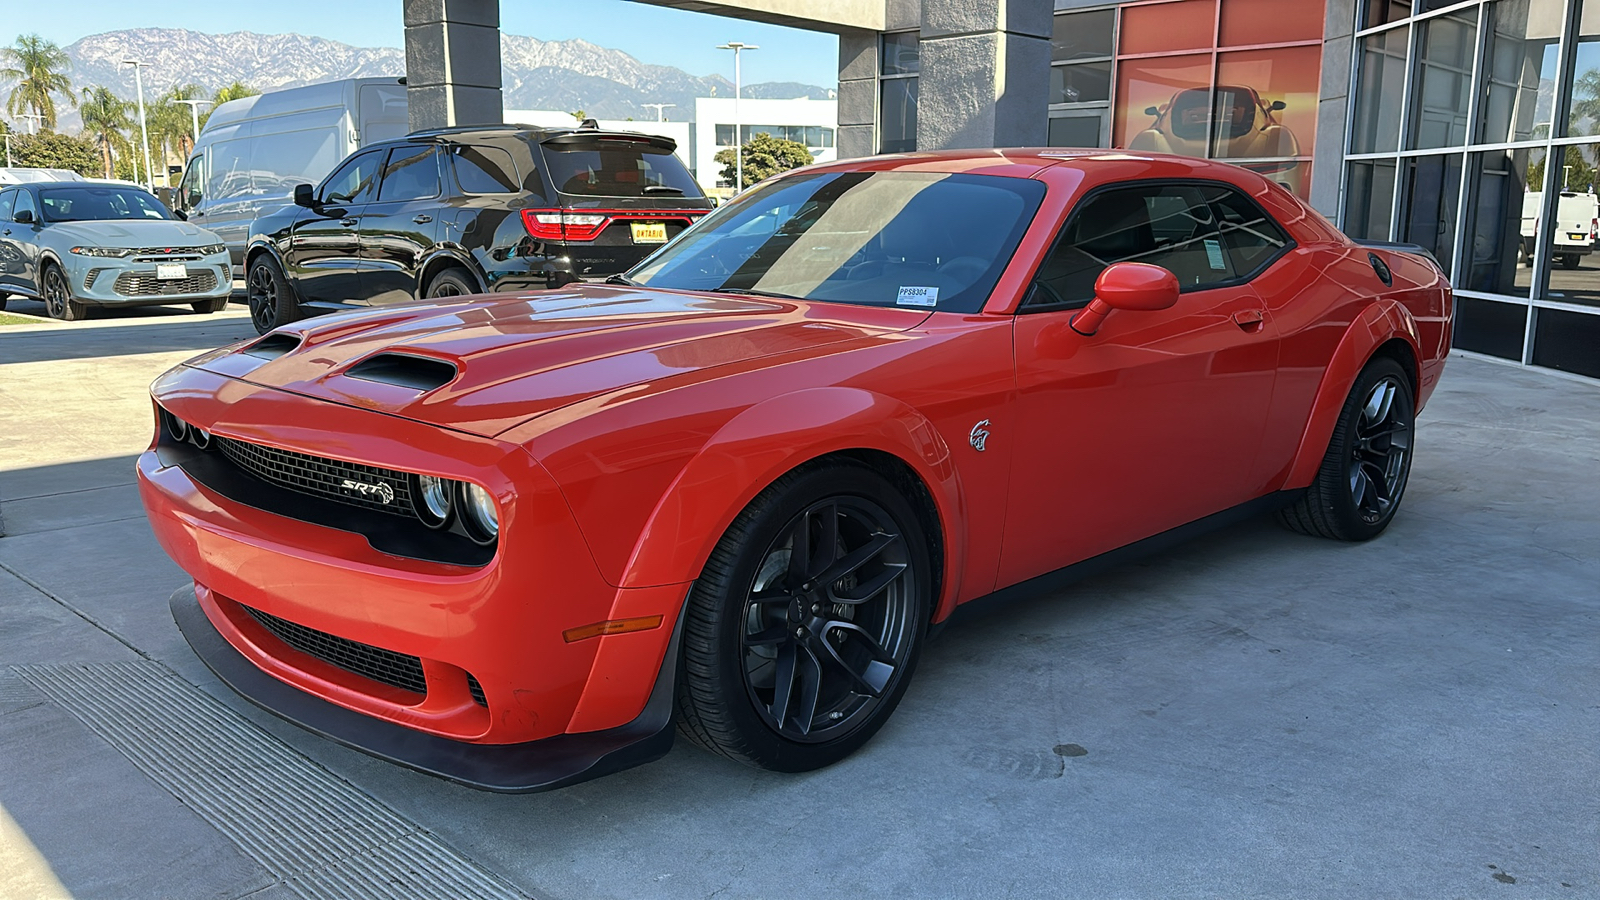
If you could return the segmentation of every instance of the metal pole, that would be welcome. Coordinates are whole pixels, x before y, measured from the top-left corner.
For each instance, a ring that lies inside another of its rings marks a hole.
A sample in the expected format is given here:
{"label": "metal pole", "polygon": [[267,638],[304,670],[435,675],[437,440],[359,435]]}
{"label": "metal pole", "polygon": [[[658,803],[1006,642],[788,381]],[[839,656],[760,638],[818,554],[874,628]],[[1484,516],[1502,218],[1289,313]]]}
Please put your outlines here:
{"label": "metal pole", "polygon": [[136,89],[143,155],[145,166],[146,184],[149,190],[154,191],[154,177],[149,145],[145,106],[142,90],[142,75],[141,71],[145,64],[140,61],[132,60],[124,60],[123,64],[134,65],[136,77]]}
{"label": "metal pole", "polygon": [[664,108],[674,108],[676,104],[649,103],[641,104],[648,108],[653,108],[657,109],[658,117],[657,122],[664,122]]}
{"label": "metal pole", "polygon": [[8,130],[3,136],[6,160],[6,166],[9,168],[13,166],[10,141],[11,135]]}
{"label": "metal pole", "polygon": [[750,45],[735,41],[731,41],[724,45],[720,45],[717,49],[731,49],[735,54],[734,135],[736,154],[736,192],[742,192],[743,186],[742,155],[742,125],[739,108],[740,95],[742,94],[742,76],[740,62],[740,54],[743,49],[759,49],[758,45]]}

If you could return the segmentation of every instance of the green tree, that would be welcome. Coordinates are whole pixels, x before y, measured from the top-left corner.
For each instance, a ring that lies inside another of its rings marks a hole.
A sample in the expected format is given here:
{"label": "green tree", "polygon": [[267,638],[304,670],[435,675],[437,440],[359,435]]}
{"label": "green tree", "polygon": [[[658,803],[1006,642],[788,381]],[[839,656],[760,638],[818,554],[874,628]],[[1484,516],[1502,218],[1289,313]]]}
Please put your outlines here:
{"label": "green tree", "polygon": [[1592,134],[1600,123],[1600,69],[1590,69],[1575,78],[1573,88],[1573,97],[1569,119],[1569,132],[1573,135]]}
{"label": "green tree", "polygon": [[[782,172],[809,164],[813,161],[813,156],[805,146],[798,142],[774,137],[765,132],[758,132],[743,145],[743,180],[745,185],[755,184]],[[731,183],[736,183],[736,152],[732,147],[716,152],[714,161],[724,166],[720,177]]]}
{"label": "green tree", "polygon": [[[213,107],[229,101],[259,95],[260,91],[242,82],[236,81],[216,91],[213,97]],[[208,115],[207,111],[202,113],[202,128]]]}
{"label": "green tree", "polygon": [[204,88],[192,83],[187,85],[176,85],[158,97],[152,106],[147,108],[147,123],[152,140],[160,146],[160,157],[164,160],[174,153],[185,162],[188,158],[194,145],[194,115],[188,105],[177,101],[199,99],[204,95]]}
{"label": "green tree", "polygon": [[585,110],[580,109],[570,112],[574,119],[580,123],[586,118],[588,118],[588,115]]}
{"label": "green tree", "polygon": [[[1564,154],[1563,171],[1557,174],[1557,189],[1578,192],[1589,192],[1596,189],[1596,166],[1586,159],[1583,148],[1576,145],[1568,145]],[[1541,159],[1528,168],[1528,184],[1530,189],[1537,190],[1543,183],[1545,167],[1545,160]]]}
{"label": "green tree", "polygon": [[117,152],[125,149],[130,145],[124,132],[132,126],[129,103],[118,97],[104,86],[83,89],[80,110],[83,121],[83,135],[90,137],[101,152],[103,177],[113,177]]}
{"label": "green tree", "polygon": [[13,135],[10,141],[15,166],[68,169],[86,176],[97,176],[101,170],[102,160],[93,140],[79,136],[72,136],[51,132],[45,132],[34,135]]}
{"label": "green tree", "polygon": [[12,47],[0,49],[0,80],[14,80],[16,84],[11,91],[5,107],[7,114],[14,116],[30,112],[40,116],[41,129],[54,130],[57,118],[54,96],[59,94],[72,106],[76,105],[69,78],[65,73],[70,67],[70,59],[56,44],[34,34],[19,36]]}

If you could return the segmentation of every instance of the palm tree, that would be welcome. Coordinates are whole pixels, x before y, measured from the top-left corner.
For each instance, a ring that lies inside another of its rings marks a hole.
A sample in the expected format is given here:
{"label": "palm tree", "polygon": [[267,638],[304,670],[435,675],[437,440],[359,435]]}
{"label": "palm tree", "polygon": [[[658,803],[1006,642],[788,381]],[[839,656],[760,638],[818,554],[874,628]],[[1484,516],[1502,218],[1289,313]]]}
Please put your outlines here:
{"label": "palm tree", "polygon": [[175,149],[181,151],[191,129],[189,109],[175,101],[176,88],[162,94],[146,105],[146,122],[154,156],[152,163],[157,173],[164,173],[170,157]]}
{"label": "palm tree", "polygon": [[35,34],[19,36],[12,47],[0,49],[0,62],[6,65],[0,69],[0,79],[16,81],[5,106],[7,114],[13,116],[30,111],[40,116],[40,124],[43,129],[53,130],[57,120],[54,95],[61,94],[71,106],[76,106],[76,99],[72,92],[70,80],[64,73],[70,66],[70,59],[56,44]]}
{"label": "palm tree", "polygon": [[259,95],[259,91],[241,82],[236,81],[231,84],[218,90],[213,97],[213,107],[232,100]]}
{"label": "palm tree", "polygon": [[[173,132],[164,136],[176,140],[181,158],[187,160],[193,148],[197,135],[194,128],[195,116],[188,105],[177,103],[178,100],[190,100],[202,98],[205,90],[198,84],[191,83],[184,85],[176,85],[157,102],[172,107],[171,112],[163,111],[161,122],[165,130]],[[169,117],[179,121],[168,121]]]}
{"label": "palm tree", "polygon": [[83,132],[93,137],[101,151],[105,178],[112,178],[114,162],[114,150],[126,146],[127,141],[123,134],[124,130],[132,127],[129,102],[118,97],[103,85],[82,90],[83,99],[80,108],[83,121]]}
{"label": "palm tree", "polygon": [[1571,113],[1569,117],[1569,133],[1573,135],[1584,134],[1586,124],[1591,128],[1600,122],[1600,69],[1590,69],[1575,78],[1572,91]]}

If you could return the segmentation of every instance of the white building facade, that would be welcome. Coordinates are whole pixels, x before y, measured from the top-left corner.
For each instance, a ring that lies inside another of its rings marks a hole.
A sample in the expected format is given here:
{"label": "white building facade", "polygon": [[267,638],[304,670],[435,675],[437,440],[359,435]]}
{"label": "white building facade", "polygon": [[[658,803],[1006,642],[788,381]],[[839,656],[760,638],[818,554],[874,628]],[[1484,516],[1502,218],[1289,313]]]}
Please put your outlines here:
{"label": "white building facade", "polygon": [[[784,100],[743,98],[739,100],[737,117],[745,142],[760,132],[804,144],[812,154],[816,163],[837,159],[836,143],[837,100],[790,99]],[[722,165],[715,162],[714,157],[719,150],[731,148],[735,145],[735,99],[720,98],[697,98],[695,102],[693,154],[692,168],[700,184],[708,191],[733,185],[721,179]]]}

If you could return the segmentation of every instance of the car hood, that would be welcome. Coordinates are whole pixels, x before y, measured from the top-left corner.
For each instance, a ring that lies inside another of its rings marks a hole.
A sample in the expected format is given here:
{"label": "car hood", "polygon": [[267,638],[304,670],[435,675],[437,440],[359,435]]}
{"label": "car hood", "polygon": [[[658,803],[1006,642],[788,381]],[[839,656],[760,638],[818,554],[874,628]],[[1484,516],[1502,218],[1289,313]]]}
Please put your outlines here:
{"label": "car hood", "polygon": [[45,235],[65,246],[84,244],[101,247],[123,248],[184,247],[217,243],[219,239],[213,234],[186,221],[153,220],[112,220],[46,223]]}
{"label": "car hood", "polygon": [[188,365],[269,387],[492,437],[542,414],[597,395],[648,382],[702,378],[722,367],[768,357],[788,358],[839,351],[855,342],[912,328],[927,319],[928,311],[582,284],[561,290],[402,304],[384,309],[324,316],[280,328],[264,338],[197,357]]}

